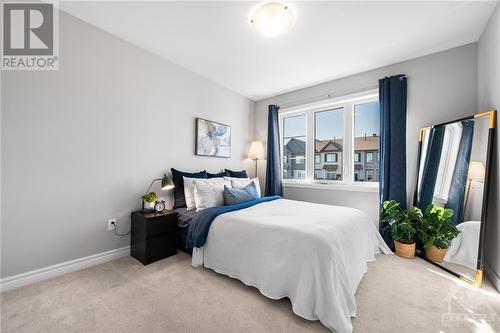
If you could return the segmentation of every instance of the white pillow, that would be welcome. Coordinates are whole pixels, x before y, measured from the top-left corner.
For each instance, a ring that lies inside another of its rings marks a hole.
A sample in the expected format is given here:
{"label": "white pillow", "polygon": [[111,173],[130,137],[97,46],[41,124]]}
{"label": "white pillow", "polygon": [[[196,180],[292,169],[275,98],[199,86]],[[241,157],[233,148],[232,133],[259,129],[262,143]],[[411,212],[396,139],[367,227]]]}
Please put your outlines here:
{"label": "white pillow", "polygon": [[227,181],[222,178],[214,178],[210,179],[194,179],[194,196],[196,207],[196,211],[215,206],[220,206],[224,205],[224,200],[223,196],[224,186],[231,187],[231,182]]}
{"label": "white pillow", "polygon": [[224,180],[229,181],[233,182],[232,181],[234,180],[239,181],[247,181],[249,184],[251,179],[249,178],[245,178],[233,177],[223,176]]}
{"label": "white pillow", "polygon": [[185,198],[186,204],[188,210],[196,208],[194,194],[194,180],[197,178],[193,178],[183,177],[184,187]]}
{"label": "white pillow", "polygon": [[226,178],[230,178],[231,184],[233,188],[240,189],[245,187],[251,183],[252,182],[254,182],[256,186],[258,197],[261,197],[261,194],[259,181],[258,177],[252,179],[248,178],[240,178],[228,177],[224,177]]}

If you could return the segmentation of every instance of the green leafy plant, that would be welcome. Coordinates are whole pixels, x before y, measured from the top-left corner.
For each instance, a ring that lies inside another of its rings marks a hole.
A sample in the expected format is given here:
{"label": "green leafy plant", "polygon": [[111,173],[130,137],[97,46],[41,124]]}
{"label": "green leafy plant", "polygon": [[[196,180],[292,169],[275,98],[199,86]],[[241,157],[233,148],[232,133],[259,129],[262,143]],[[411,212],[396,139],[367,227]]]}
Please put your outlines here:
{"label": "green leafy plant", "polygon": [[432,204],[429,204],[424,211],[424,215],[418,231],[419,237],[422,241],[425,248],[435,245],[439,249],[447,249],[450,243],[460,232],[455,226],[450,218],[454,215],[453,209],[439,207]]}
{"label": "green leafy plant", "polygon": [[150,192],[142,196],[142,199],[147,202],[150,203],[152,203],[158,200],[158,197],[156,193],[154,192]]}
{"label": "green leafy plant", "polygon": [[417,224],[421,222],[422,218],[422,213],[420,209],[416,207],[414,207],[407,209],[403,209],[400,207],[400,203],[395,200],[388,200],[383,203],[380,214],[380,221],[384,226],[384,230],[389,229],[392,237],[396,241],[407,244],[413,244],[415,241],[415,236],[417,232],[416,228]]}

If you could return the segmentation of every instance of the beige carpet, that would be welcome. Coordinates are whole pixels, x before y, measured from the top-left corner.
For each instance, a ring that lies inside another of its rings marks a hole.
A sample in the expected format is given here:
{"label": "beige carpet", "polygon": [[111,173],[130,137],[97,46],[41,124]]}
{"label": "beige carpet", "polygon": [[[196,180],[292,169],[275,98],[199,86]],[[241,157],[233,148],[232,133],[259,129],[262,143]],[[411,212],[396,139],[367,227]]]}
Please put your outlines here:
{"label": "beige carpet", "polygon": [[[270,300],[260,294],[256,289],[246,286],[237,280],[217,274],[207,269],[195,269],[190,266],[190,257],[182,252],[176,256],[145,266],[128,257],[12,291],[2,295],[1,314],[1,333],[14,332],[330,332],[317,321],[312,322],[295,316],[287,299],[276,301]],[[500,332],[500,296],[488,283],[482,290],[471,287],[420,259],[407,260],[396,257],[379,255],[376,262],[369,263],[369,269],[360,285],[356,296],[358,311],[353,323],[355,332]]]}

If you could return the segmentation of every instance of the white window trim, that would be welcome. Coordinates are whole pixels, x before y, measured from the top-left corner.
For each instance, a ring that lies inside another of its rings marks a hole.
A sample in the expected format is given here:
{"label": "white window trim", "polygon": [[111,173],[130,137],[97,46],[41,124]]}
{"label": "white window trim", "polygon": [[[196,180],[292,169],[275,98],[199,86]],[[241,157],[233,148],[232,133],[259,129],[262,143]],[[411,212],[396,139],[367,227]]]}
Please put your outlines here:
{"label": "white window trim", "polygon": [[[306,180],[288,179],[283,179],[283,173],[281,170],[282,183],[284,187],[303,188],[331,190],[339,190],[369,192],[379,192],[379,182],[354,182],[354,149],[353,145],[354,139],[353,127],[354,123],[354,105],[378,100],[378,88],[357,93],[292,107],[279,110],[279,124],[280,138],[283,138],[283,118],[293,116],[306,115],[306,163],[305,168],[306,176]],[[342,181],[330,180],[314,180],[315,164],[315,149],[314,116],[316,112],[329,110],[344,107],[344,134],[345,138],[351,137],[351,140],[344,140],[343,159],[343,172],[344,178]],[[280,149],[281,153],[281,161],[283,161],[283,149]],[[281,139],[280,144],[283,143]]]}

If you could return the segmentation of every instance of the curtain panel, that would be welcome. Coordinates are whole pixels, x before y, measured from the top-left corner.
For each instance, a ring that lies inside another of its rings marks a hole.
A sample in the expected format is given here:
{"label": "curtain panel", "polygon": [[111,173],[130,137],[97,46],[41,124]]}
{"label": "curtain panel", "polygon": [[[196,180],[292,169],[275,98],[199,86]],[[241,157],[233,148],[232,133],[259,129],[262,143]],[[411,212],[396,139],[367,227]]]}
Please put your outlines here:
{"label": "curtain panel", "polygon": [[[406,125],[407,103],[407,80],[406,75],[401,74],[396,76],[386,77],[379,80],[380,125],[381,140],[380,143],[380,170],[379,191],[381,204],[387,200],[396,200],[400,203],[402,208],[406,208],[407,199],[406,196]],[[388,229],[384,230],[384,226],[380,225],[380,232],[389,247],[394,248],[393,241]]]}
{"label": "curtain panel", "polygon": [[279,119],[278,115],[279,107],[276,105],[268,105],[268,126],[267,149],[267,167],[266,171],[265,194],[267,196],[282,195],[281,168],[280,142],[279,133]]}
{"label": "curtain panel", "polygon": [[460,141],[460,145],[450,187],[447,205],[445,206],[448,208],[453,209],[454,213],[452,219],[455,225],[462,223],[464,218],[464,201],[468,179],[468,171],[472,147],[474,128],[474,120],[462,121],[462,133]]}
{"label": "curtain panel", "polygon": [[436,182],[442,153],[444,136],[445,130],[445,126],[442,125],[434,127],[430,130],[426,156],[425,157],[421,180],[421,185],[417,195],[416,206],[423,210],[430,204],[433,202]]}

